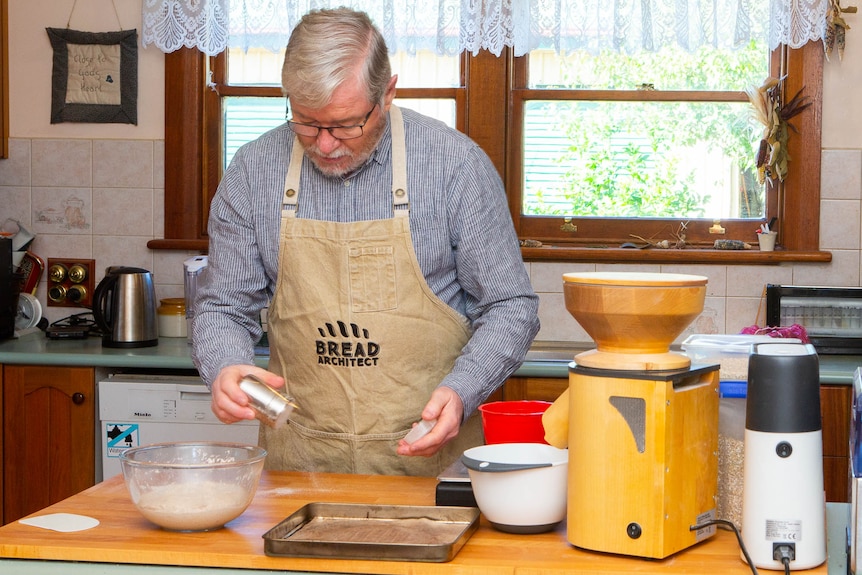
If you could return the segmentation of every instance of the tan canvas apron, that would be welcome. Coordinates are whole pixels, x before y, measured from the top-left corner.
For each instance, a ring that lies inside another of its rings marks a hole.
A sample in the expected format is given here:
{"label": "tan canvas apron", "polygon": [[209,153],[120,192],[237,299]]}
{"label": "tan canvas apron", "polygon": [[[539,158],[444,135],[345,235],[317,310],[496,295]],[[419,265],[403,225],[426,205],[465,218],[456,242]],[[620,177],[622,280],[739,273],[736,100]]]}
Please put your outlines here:
{"label": "tan canvas apron", "polygon": [[436,475],[467,448],[483,443],[480,419],[474,416],[462,427],[459,436],[432,458],[398,456],[395,446],[418,419],[433,390],[452,367],[471,333],[466,319],[441,301],[428,287],[414,253],[409,226],[404,135],[400,110],[391,106],[394,215],[393,219],[341,223],[296,218],[296,213],[303,149],[296,139],[286,179],[281,229],[278,281],[269,314],[270,336],[272,340],[270,370],[285,376],[288,392],[299,406],[288,425],[277,431],[262,426],[261,440],[268,453],[266,464],[272,469],[378,474]]}

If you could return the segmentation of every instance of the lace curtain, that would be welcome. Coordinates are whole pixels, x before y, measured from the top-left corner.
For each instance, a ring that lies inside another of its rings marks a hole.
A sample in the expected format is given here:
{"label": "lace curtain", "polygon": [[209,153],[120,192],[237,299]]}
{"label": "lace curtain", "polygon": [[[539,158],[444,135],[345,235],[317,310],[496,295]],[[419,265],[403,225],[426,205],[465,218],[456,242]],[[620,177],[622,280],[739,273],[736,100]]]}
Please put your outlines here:
{"label": "lace curtain", "polygon": [[228,47],[282,49],[294,25],[308,10],[346,5],[366,11],[383,32],[391,52],[429,50],[442,54],[475,53],[485,49],[498,56],[507,45],[519,56],[539,47],[561,52],[582,49],[594,52],[607,48],[620,51],[655,50],[673,42],[690,51],[707,44],[731,49],[755,38],[768,38],[771,49],[782,43],[795,48],[824,37],[828,0],[143,0],[143,47],[153,44],[166,53],[186,46],[214,56]]}

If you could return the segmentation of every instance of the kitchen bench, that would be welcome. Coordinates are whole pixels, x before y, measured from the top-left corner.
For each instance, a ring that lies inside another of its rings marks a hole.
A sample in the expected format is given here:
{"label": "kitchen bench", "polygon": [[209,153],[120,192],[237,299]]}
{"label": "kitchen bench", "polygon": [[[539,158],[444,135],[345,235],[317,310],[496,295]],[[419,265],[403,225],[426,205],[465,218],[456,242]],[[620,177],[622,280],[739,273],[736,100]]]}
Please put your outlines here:
{"label": "kitchen bench", "polygon": [[[28,334],[20,338],[0,341],[0,364],[29,365],[78,366],[102,368],[185,370],[195,369],[191,358],[191,347],[186,338],[159,338],[158,346],[139,348],[103,348],[100,339],[91,337],[83,340],[48,340],[42,332]],[[514,373],[513,377],[568,378],[568,364],[576,353],[592,348],[588,343],[566,342],[535,342],[521,367]],[[850,385],[855,368],[862,364],[862,357],[853,355],[841,356],[820,356],[820,384]],[[269,356],[261,355],[254,360],[257,365],[265,368],[268,364]]]}
{"label": "kitchen bench", "polygon": [[[56,404],[50,413],[44,409],[48,404],[34,396],[26,404],[17,385],[4,385],[0,374],[0,386],[7,397],[4,411],[25,414],[30,420],[44,422],[56,417],[60,422],[80,411],[92,411],[96,403],[87,399],[94,395],[96,382],[112,371],[149,371],[190,374],[196,373],[191,358],[191,347],[186,338],[160,338],[158,346],[126,349],[102,347],[100,338],[81,340],[48,340],[40,331],[15,339],[0,341],[0,364],[11,381],[24,381],[59,400],[66,398],[65,405]],[[827,501],[848,502],[848,452],[852,373],[862,361],[861,356],[820,356],[821,405],[823,413],[823,460]],[[490,400],[555,400],[568,385],[568,365],[577,353],[591,347],[584,343],[539,341],[532,346],[524,363]],[[6,417],[0,436],[7,448],[0,460],[0,476],[4,475],[3,459],[9,460],[16,451],[22,456],[34,450],[47,451],[40,442],[46,438],[28,425],[14,425],[14,418]],[[31,482],[29,490],[41,503],[37,506],[13,498],[4,506],[0,498],[0,524],[20,517],[15,508],[31,512],[59,499],[48,493],[47,482]],[[57,435],[71,447],[94,443],[93,426],[84,424],[77,426],[82,432],[76,435],[64,428]],[[0,496],[17,482],[20,465],[6,465],[7,480],[5,486],[0,481]],[[83,486],[72,480],[65,491],[56,481],[50,483],[52,490],[62,490],[61,497],[73,493]],[[67,390],[73,377],[77,380],[83,377],[82,370],[89,370],[90,385]],[[82,452],[76,460],[81,469],[94,469],[93,454],[88,463],[82,460],[87,455]],[[267,367],[268,357],[261,354],[254,360],[259,367]],[[75,471],[57,471],[61,478],[76,477]],[[80,405],[72,404],[76,396],[85,399]],[[86,485],[92,485],[94,479],[91,475]],[[50,425],[46,437],[52,437]]]}
{"label": "kitchen bench", "polygon": [[[751,573],[741,558],[734,534],[720,529],[715,536],[662,561],[609,555],[576,549],[566,541],[565,523],[550,533],[530,535],[507,534],[493,529],[482,516],[479,528],[450,563],[270,557],[264,555],[262,534],[311,501],[403,505],[434,505],[436,479],[430,478],[320,474],[264,471],[256,497],[245,513],[221,530],[205,533],[178,533],[161,530],[145,520],[133,506],[119,475],[34,514],[71,513],[95,517],[101,523],[92,529],[70,533],[53,532],[15,522],[0,527],[0,573],[26,573],[30,575],[123,574],[194,575],[225,567],[233,574],[284,573],[363,573],[431,575],[478,573],[494,575],[518,573],[531,574],[568,573],[618,575],[634,573],[734,575]],[[830,519],[830,563],[805,572],[813,575],[846,572],[843,534],[849,512],[848,504],[828,504]]]}

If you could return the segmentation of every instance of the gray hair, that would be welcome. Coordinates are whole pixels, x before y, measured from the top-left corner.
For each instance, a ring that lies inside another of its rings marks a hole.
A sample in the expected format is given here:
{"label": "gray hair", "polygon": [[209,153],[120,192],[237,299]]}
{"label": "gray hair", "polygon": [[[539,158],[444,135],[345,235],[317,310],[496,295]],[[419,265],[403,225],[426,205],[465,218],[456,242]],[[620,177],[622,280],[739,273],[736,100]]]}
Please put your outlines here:
{"label": "gray hair", "polygon": [[385,41],[366,13],[345,8],[313,10],[304,15],[293,31],[288,42],[282,72],[282,84],[285,95],[299,103],[313,108],[322,107],[328,104],[336,88],[350,78],[357,75],[365,87],[369,102],[377,104],[382,102],[391,74],[391,68]]}

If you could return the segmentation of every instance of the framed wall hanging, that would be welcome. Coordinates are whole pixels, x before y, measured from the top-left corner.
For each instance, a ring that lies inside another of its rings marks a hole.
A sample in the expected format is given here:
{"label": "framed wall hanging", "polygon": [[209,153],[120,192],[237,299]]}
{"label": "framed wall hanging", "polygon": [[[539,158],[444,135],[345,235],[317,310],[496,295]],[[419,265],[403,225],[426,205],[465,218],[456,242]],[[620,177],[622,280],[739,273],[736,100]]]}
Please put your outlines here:
{"label": "framed wall hanging", "polygon": [[70,29],[46,28],[53,50],[51,123],[73,122],[92,123],[118,123],[137,124],[137,30],[111,32],[84,32]]}

